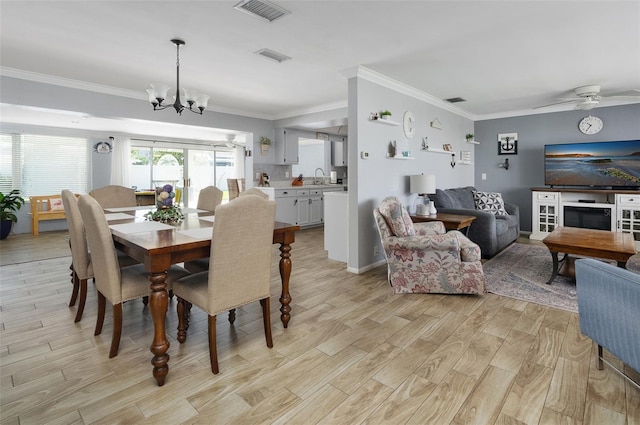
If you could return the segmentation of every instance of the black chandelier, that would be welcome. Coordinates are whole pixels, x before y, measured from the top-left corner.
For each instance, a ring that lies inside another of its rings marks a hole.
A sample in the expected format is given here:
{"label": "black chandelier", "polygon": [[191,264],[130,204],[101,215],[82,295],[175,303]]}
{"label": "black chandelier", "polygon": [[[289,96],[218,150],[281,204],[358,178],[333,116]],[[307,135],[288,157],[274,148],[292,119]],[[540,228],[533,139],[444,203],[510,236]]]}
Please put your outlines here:
{"label": "black chandelier", "polygon": [[180,71],[179,54],[179,49],[181,45],[185,45],[185,41],[180,39],[172,39],[171,42],[175,45],[177,50],[176,71],[176,92],[174,104],[163,105],[162,103],[166,98],[167,93],[169,89],[169,85],[155,83],[151,84],[151,88],[146,90],[149,96],[149,101],[153,106],[154,110],[162,110],[172,106],[180,116],[185,108],[193,112],[201,115],[207,106],[209,96],[202,94],[196,94],[191,90],[182,88],[185,103],[182,103],[181,98],[179,71]]}

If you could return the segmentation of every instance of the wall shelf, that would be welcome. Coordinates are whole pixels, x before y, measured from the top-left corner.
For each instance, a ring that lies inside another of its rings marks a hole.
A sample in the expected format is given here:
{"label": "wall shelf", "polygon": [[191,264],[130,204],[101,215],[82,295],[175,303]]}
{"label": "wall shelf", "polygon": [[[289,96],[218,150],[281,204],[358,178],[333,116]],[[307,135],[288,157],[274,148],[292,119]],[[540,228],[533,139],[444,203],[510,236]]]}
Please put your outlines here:
{"label": "wall shelf", "polygon": [[451,155],[456,153],[452,151],[447,151],[443,149],[435,148],[422,148],[421,151],[426,152],[430,152],[443,154],[447,154]]}
{"label": "wall shelf", "polygon": [[467,140],[466,143],[479,145],[481,143],[474,140]]}
{"label": "wall shelf", "polygon": [[374,122],[388,125],[393,126],[400,126],[400,123],[398,122],[393,121],[389,119],[383,119],[380,118],[376,119],[370,119],[371,122]]}
{"label": "wall shelf", "polygon": [[459,161],[455,163],[458,165],[473,165],[473,162],[467,161]]}
{"label": "wall shelf", "polygon": [[412,160],[416,158],[412,156],[407,157],[401,156],[391,156],[388,154],[386,154],[386,158],[388,159],[405,160]]}

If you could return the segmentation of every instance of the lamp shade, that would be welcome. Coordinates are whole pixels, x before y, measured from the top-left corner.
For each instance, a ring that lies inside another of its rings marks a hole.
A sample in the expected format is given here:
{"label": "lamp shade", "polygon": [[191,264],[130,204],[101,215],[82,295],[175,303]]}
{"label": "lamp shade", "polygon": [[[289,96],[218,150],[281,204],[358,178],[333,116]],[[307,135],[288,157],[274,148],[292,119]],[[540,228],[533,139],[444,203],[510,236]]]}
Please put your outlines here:
{"label": "lamp shade", "polygon": [[433,194],[436,192],[436,188],[435,175],[426,175],[422,174],[420,175],[416,175],[410,176],[410,193],[427,194]]}

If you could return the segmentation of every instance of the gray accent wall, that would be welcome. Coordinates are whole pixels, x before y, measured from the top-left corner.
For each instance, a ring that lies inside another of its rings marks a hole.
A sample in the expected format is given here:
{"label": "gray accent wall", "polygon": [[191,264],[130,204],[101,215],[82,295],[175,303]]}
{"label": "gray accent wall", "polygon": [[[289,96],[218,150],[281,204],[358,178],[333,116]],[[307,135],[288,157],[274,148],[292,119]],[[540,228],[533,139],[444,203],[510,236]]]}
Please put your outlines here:
{"label": "gray accent wall", "polygon": [[[476,146],[475,171],[474,180],[479,190],[501,192],[506,202],[514,203],[520,206],[521,228],[523,232],[531,232],[531,187],[544,187],[544,161],[543,152],[545,144],[623,140],[640,139],[640,104],[618,106],[600,107],[590,111],[591,115],[599,117],[605,122],[602,131],[595,135],[585,135],[578,130],[578,124],[581,119],[589,115],[589,111],[579,110],[476,121],[474,125],[474,138],[481,143]],[[518,155],[498,155],[497,140],[498,133],[518,133]],[[497,165],[508,157],[510,166],[507,171]],[[482,173],[486,173],[487,179],[482,181]],[[438,187],[442,187],[438,181]]]}

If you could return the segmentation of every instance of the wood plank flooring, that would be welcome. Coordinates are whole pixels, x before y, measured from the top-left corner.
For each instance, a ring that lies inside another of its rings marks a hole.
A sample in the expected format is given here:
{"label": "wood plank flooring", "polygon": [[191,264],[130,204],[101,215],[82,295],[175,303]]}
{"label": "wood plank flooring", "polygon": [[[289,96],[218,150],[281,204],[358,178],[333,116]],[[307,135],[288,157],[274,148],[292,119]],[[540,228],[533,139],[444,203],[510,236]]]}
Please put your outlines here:
{"label": "wood plank flooring", "polygon": [[[358,275],[347,273],[343,263],[328,260],[323,249],[322,228],[300,231],[292,251],[292,319],[286,331],[279,320],[279,275],[275,265],[272,271],[272,317],[274,349],[265,346],[259,303],[238,309],[235,325],[218,319],[218,348],[221,374],[214,376],[209,367],[206,315],[194,307],[187,341],[180,345],[176,340],[176,302],[171,301],[167,321],[171,370],[164,387],[157,387],[151,375],[149,347],[153,330],[148,309],[139,300],[124,304],[124,328],[118,357],[108,359],[112,320],[110,306],[101,336],[93,336],[96,313],[96,293],[91,284],[83,321],[74,324],[75,307],[68,308],[71,286],[69,278],[70,257],[65,232],[46,232],[37,237],[15,234],[0,243],[0,424],[395,424],[640,424],[640,391],[606,366],[603,371],[596,370],[594,344],[580,333],[577,314],[489,294],[485,296],[392,295],[386,280],[386,266]],[[621,367],[620,362],[607,353],[608,360]]]}

